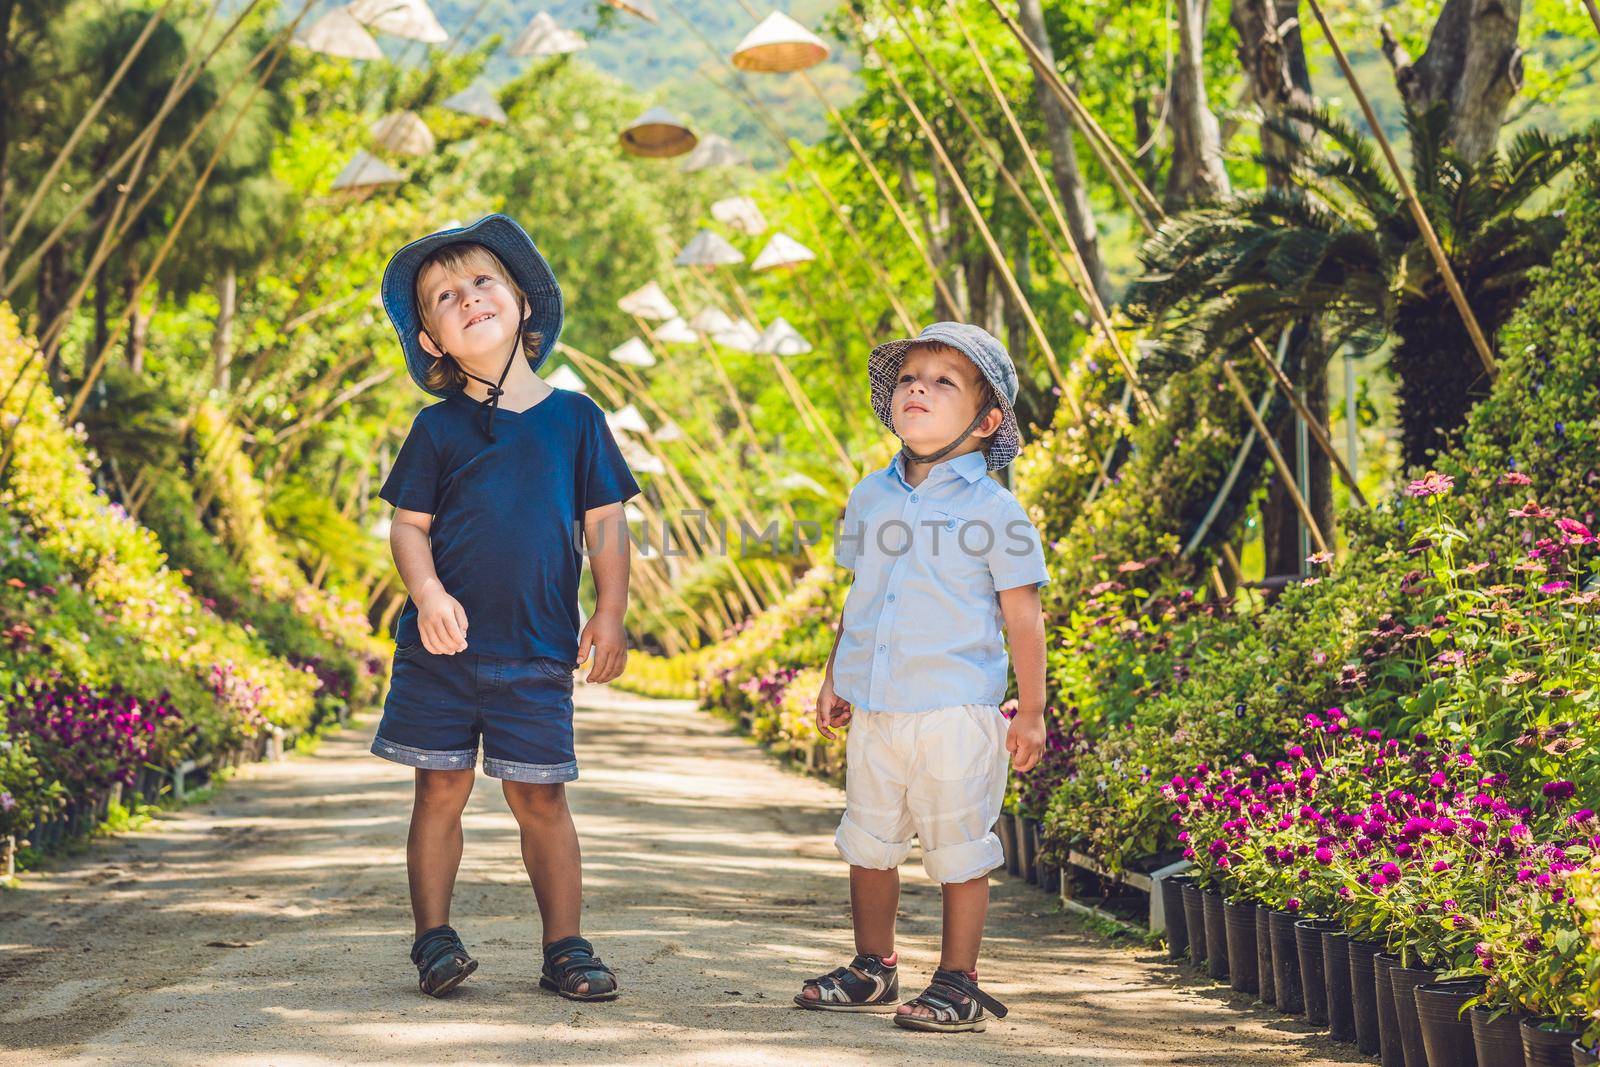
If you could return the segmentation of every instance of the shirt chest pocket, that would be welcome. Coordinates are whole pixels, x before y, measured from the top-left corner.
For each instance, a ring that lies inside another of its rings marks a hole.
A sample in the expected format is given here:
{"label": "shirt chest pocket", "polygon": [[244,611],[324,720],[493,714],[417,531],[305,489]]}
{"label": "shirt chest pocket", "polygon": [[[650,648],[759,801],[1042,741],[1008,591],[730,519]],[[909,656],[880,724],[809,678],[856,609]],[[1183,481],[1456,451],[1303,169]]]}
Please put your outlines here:
{"label": "shirt chest pocket", "polygon": [[995,532],[981,514],[974,513],[958,505],[939,505],[928,508],[922,517],[920,533],[925,537],[924,546],[940,571],[951,580],[962,585],[981,586],[988,573],[987,554],[992,546]]}

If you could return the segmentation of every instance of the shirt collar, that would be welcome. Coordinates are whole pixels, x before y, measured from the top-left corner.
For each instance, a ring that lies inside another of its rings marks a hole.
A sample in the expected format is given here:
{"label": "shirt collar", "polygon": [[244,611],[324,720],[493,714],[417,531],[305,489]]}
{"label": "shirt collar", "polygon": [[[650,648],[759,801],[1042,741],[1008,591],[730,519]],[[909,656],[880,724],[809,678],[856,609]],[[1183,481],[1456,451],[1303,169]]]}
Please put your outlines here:
{"label": "shirt collar", "polygon": [[[987,456],[979,449],[935,464],[928,472],[927,479],[934,481],[949,477],[960,477],[970,484],[987,474]],[[886,469],[897,481],[909,491],[913,488],[905,481],[903,452],[897,451]]]}

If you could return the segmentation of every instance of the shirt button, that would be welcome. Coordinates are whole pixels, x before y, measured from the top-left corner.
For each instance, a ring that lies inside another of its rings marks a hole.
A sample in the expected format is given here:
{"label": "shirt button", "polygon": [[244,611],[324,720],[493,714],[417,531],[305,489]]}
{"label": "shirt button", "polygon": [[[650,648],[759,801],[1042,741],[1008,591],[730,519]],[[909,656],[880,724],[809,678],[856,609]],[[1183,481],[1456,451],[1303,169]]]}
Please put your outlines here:
{"label": "shirt button", "polygon": [[897,598],[895,594],[890,594],[886,598],[888,603],[894,603]]}
{"label": "shirt button", "polygon": [[913,493],[910,497],[910,501],[913,503],[919,502],[919,498],[917,494]]}
{"label": "shirt button", "polygon": [[881,644],[877,647],[877,651],[880,653],[886,652],[886,645]]}

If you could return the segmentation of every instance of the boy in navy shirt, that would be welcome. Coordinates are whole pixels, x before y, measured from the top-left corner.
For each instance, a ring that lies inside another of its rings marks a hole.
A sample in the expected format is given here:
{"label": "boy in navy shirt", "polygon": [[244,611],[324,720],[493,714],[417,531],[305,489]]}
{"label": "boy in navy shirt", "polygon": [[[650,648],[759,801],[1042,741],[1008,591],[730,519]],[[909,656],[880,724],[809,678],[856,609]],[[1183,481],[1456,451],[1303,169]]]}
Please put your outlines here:
{"label": "boy in navy shirt", "polygon": [[[593,655],[588,682],[608,682],[623,671],[627,645],[624,627],[629,565],[623,501],[640,492],[596,404],[582,393],[552,388],[535,374],[555,345],[563,320],[562,295],[549,267],[521,226],[504,215],[491,215],[468,227],[435,233],[401,248],[385,270],[381,294],[415,382],[440,401],[419,412],[378,496],[395,507],[390,548],[409,594],[397,624],[392,680],[372,752],[415,769],[415,799],[406,853],[416,936],[411,954],[423,993],[442,997],[478,966],[449,922],[450,899],[462,852],[461,815],[473,787],[479,737],[487,776],[498,778],[521,831],[521,850],[544,924],[541,986],[575,1001],[615,999],[617,979],[579,932],[582,859],[563,784],[578,777],[573,742],[572,672]],[[594,577],[597,606],[580,634],[577,595],[585,544]]]}

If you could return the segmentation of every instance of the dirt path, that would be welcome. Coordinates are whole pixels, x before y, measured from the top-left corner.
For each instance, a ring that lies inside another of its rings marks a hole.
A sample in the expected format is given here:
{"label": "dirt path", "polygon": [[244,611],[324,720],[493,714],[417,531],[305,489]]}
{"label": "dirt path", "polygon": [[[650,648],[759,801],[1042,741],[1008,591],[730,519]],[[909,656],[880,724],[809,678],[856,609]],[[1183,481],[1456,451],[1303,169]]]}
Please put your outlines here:
{"label": "dirt path", "polygon": [[[821,1015],[789,1006],[797,982],[848,957],[847,883],[830,841],[842,796],[833,788],[788,772],[684,702],[655,701],[579,686],[581,781],[570,790],[586,855],[587,933],[618,972],[627,997],[611,1005],[577,1006],[536,989],[538,930],[509,812],[493,783],[481,778],[468,812],[467,847],[453,918],[482,967],[454,998],[433,1002],[415,991],[403,856],[410,792],[410,772],[365,754],[372,723],[329,740],[314,757],[248,768],[214,799],[25,877],[21,890],[0,895],[0,1046],[21,1051],[15,1063],[282,1064],[417,1062],[784,1064],[895,1062],[1114,1065],[1179,1064],[1258,1065],[1356,1063],[1354,1054],[1159,962],[1155,953],[1114,949],[1058,913],[1044,895],[1011,879],[996,881],[985,980],[1015,1013],[983,1034],[948,1039],[899,1031],[882,1018]],[[914,863],[906,869],[903,984],[917,990],[935,961],[937,894]]]}

